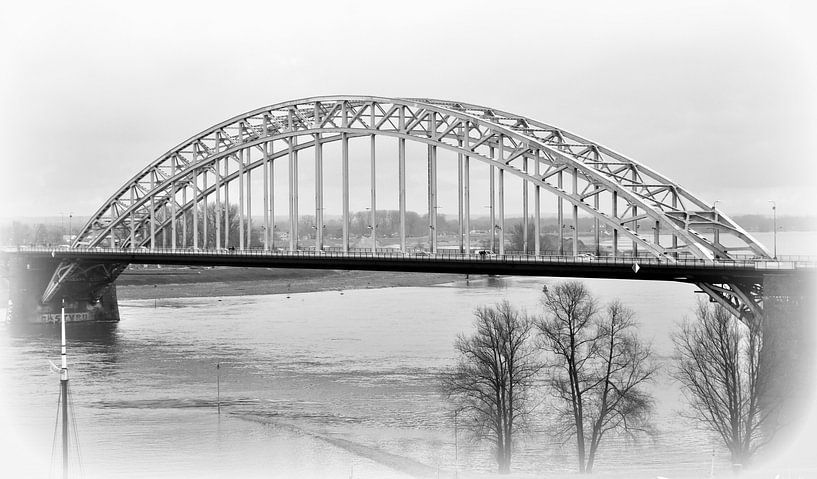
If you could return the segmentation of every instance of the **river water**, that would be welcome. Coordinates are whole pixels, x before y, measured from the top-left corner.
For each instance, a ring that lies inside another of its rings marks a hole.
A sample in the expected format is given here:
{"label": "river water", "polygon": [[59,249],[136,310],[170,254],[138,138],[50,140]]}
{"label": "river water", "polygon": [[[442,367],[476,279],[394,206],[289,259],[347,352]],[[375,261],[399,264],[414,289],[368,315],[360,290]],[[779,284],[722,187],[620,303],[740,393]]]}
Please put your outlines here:
{"label": "river water", "polygon": [[[120,301],[121,323],[108,325],[70,325],[69,343],[73,413],[84,477],[105,478],[168,477],[324,477],[351,478],[452,477],[457,468],[461,477],[482,477],[494,469],[486,445],[472,442],[463,430],[455,431],[450,408],[436,390],[439,371],[454,362],[453,341],[459,333],[470,333],[474,307],[506,299],[538,315],[542,284],[560,281],[554,278],[478,278],[441,286],[235,297]],[[52,450],[59,388],[58,375],[50,372],[48,360],[59,361],[59,328],[51,326],[22,329],[6,325],[0,327],[0,472],[14,471],[16,477],[54,477],[60,450]],[[638,441],[610,440],[597,462],[597,471],[613,471],[622,477],[708,477],[711,468],[725,472],[728,460],[712,436],[680,418],[683,400],[678,386],[662,373],[650,388],[656,397],[655,435]],[[586,284],[603,301],[620,298],[636,311],[642,337],[652,341],[660,360],[672,353],[670,334],[679,320],[691,315],[697,296],[693,285],[586,279]],[[519,440],[512,469],[522,478],[574,471],[571,443],[562,446],[554,441],[542,421],[544,404],[535,412],[531,430]],[[816,233],[779,234],[779,254],[815,254]]]}

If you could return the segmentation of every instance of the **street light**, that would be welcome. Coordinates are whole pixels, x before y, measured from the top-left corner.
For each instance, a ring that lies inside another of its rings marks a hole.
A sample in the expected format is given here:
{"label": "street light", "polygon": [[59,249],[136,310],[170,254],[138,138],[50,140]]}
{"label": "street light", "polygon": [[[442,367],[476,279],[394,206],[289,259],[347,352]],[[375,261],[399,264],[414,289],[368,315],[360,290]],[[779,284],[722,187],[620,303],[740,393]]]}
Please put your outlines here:
{"label": "street light", "polygon": [[[496,229],[493,224],[489,229],[491,237],[491,251],[496,253]],[[484,207],[490,209],[490,219],[492,223],[494,219],[494,205],[485,205]]]}
{"label": "street light", "polygon": [[575,232],[575,227],[572,225],[565,224],[561,224],[560,231],[560,238],[559,249],[558,251],[560,256],[564,256],[564,238],[565,234],[564,230],[567,228]]}
{"label": "street light", "polygon": [[72,245],[72,229],[71,224],[72,216],[72,212],[69,212],[68,231],[68,241],[69,245]]}
{"label": "street light", "polygon": [[777,230],[776,221],[776,205],[775,201],[769,200],[772,206],[773,218],[773,259],[777,260],[777,249],[776,234]]}
{"label": "street light", "polygon": [[370,224],[366,226],[371,232],[372,250],[373,253],[376,253],[376,230],[377,224],[371,225],[373,224]]}
{"label": "street light", "polygon": [[[318,237],[318,229],[317,225],[311,225],[311,230],[312,228],[315,232],[315,251],[319,251],[323,249],[323,245],[321,243],[319,246]],[[322,225],[322,232],[325,232],[326,225]]]}

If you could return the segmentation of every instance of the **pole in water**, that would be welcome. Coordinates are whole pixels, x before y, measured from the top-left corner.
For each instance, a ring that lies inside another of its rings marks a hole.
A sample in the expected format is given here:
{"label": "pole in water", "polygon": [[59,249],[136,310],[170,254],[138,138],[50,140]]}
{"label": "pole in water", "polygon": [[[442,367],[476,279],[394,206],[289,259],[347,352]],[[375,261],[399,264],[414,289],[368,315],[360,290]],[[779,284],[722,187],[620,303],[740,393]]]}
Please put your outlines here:
{"label": "pole in water", "polygon": [[66,345],[65,322],[65,301],[63,297],[61,312],[61,368],[60,372],[62,421],[62,450],[63,468],[62,479],[67,479],[68,475],[68,407],[67,389],[68,379],[67,358]]}
{"label": "pole in water", "polygon": [[217,363],[217,409],[219,416],[220,414],[220,363]]}

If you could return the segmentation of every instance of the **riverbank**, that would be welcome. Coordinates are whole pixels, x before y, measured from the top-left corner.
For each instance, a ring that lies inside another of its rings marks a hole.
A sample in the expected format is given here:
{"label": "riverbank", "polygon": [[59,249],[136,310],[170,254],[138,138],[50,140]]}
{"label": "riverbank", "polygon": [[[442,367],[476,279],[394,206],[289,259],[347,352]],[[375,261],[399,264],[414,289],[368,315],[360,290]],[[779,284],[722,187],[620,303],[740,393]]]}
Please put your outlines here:
{"label": "riverbank", "polygon": [[276,294],[297,293],[336,290],[367,289],[390,287],[416,287],[448,283],[463,279],[464,275],[435,273],[415,273],[393,272],[261,268],[215,267],[211,268],[185,268],[135,269],[124,272],[116,281],[118,298],[122,300],[200,297]]}

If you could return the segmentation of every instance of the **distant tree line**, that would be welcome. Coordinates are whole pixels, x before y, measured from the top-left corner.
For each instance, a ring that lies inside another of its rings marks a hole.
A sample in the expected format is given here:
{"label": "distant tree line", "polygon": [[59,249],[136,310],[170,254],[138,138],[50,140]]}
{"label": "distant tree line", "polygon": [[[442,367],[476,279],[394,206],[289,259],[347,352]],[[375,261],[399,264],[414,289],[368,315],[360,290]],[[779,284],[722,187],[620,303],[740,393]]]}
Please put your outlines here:
{"label": "distant tree line", "polygon": [[[0,227],[0,242],[5,245],[46,245],[57,246],[68,242],[69,231],[67,225],[43,223],[30,223],[19,221],[12,221]],[[76,233],[76,226],[73,231]]]}
{"label": "distant tree line", "polygon": [[[68,242],[69,228],[66,220],[56,221],[49,219],[41,221],[10,220],[0,224],[0,245],[58,245]],[[507,217],[505,221],[507,250],[534,252],[535,238],[534,218],[529,218],[527,250],[525,249],[523,219],[518,217]],[[400,215],[398,210],[377,210],[375,224],[378,238],[399,235]],[[540,250],[544,252],[558,251],[559,224],[554,217],[542,217],[540,227]],[[817,231],[817,217],[805,216],[779,216],[777,220],[778,231]],[[429,232],[428,215],[406,210],[406,235],[410,237],[428,236]],[[773,221],[771,215],[740,215],[732,218],[748,231],[773,231]],[[370,234],[371,214],[365,210],[350,213],[349,233],[353,236],[366,236]],[[437,232],[442,235],[459,233],[457,217],[449,215],[437,215]],[[238,247],[238,206],[231,203],[227,209],[230,217],[229,226],[229,245]],[[314,237],[315,215],[300,215],[298,221],[300,239]],[[257,247],[263,243],[262,221],[257,215],[252,218],[253,227],[252,234],[245,238],[246,243]],[[342,221],[338,216],[325,219],[325,237],[338,238],[342,236]],[[183,238],[181,228],[177,229],[177,246],[192,244],[192,210],[187,210],[181,217],[183,222],[188,224],[188,238]],[[208,230],[207,247],[215,245],[215,206],[212,202],[207,205]],[[486,216],[471,217],[470,230],[488,234],[494,226]],[[593,232],[595,225],[593,218],[579,218],[577,231],[584,234]],[[288,218],[280,215],[276,217],[275,235],[290,231]],[[566,223],[562,225],[565,251],[572,251],[572,230]],[[203,235],[204,205],[198,205],[199,231]],[[76,218],[71,228],[73,234],[77,234],[85,223],[82,219]],[[160,209],[154,215],[160,221],[167,213]],[[580,242],[579,248],[586,251],[586,246]],[[223,228],[224,208],[223,204],[221,217]],[[165,238],[164,243],[170,246],[171,241]]]}
{"label": "distant tree line", "polygon": [[[521,220],[512,224],[510,231],[510,237],[507,247],[508,251],[517,252],[533,253],[536,251],[535,234],[535,224],[532,218],[528,220],[527,236],[524,235],[525,229],[524,224]],[[540,237],[540,254],[556,254],[560,251],[558,231],[555,227],[548,229],[540,227],[540,231],[546,231]],[[572,254],[573,248],[572,230],[566,228],[562,235],[562,252],[568,254]],[[577,240],[578,251],[586,251],[587,247],[583,241]]]}
{"label": "distant tree line", "polygon": [[[785,216],[778,215],[776,220],[778,230],[785,231],[813,231],[817,230],[817,217],[813,216]],[[774,219],[770,211],[770,214],[756,215],[737,215],[731,217],[735,222],[748,231],[767,232],[773,231]]]}

